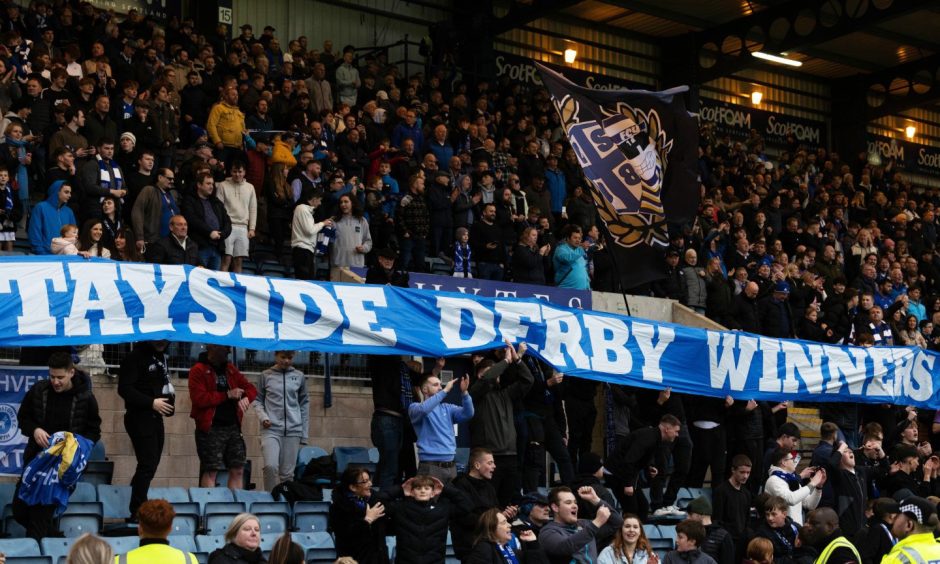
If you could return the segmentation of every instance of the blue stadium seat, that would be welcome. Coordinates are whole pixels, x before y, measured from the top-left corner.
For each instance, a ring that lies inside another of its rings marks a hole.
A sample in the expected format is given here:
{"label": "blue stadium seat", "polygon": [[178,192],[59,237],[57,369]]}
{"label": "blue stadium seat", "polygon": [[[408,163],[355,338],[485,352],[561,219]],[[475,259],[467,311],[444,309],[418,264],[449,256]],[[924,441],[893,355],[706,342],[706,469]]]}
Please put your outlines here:
{"label": "blue stadium seat", "polygon": [[10,564],[55,564],[52,557],[39,555],[37,556],[6,557],[6,561]]}
{"label": "blue stadium seat", "polygon": [[289,503],[277,501],[254,501],[249,506],[249,512],[254,514],[267,513],[276,513],[288,515],[291,515],[292,511]]}
{"label": "blue stadium seat", "polygon": [[58,564],[60,559],[65,559],[73,541],[72,539],[62,538],[43,538],[41,541],[42,554],[48,556],[52,557],[54,564]]}
{"label": "blue stadium seat", "polygon": [[301,514],[295,514],[294,521],[294,526],[296,530],[305,533],[327,531],[328,521],[328,515],[324,513],[303,513]]}
{"label": "blue stadium seat", "polygon": [[199,552],[210,553],[216,549],[221,548],[226,544],[223,536],[205,535],[197,535],[195,539]]}
{"label": "blue stadium seat", "polygon": [[376,466],[370,461],[368,449],[364,447],[349,447],[339,446],[334,448],[334,457],[336,461],[337,476],[342,474],[349,465],[364,466],[373,472]]}
{"label": "blue stadium seat", "polygon": [[38,543],[34,539],[28,538],[23,539],[0,539],[0,552],[6,555],[8,559],[12,556],[18,556],[22,557],[29,556],[43,556]]}
{"label": "blue stadium seat", "polygon": [[97,492],[95,486],[89,483],[83,482],[78,482],[69,499],[69,503],[80,502],[93,502],[97,501]]}
{"label": "blue stadium seat", "polygon": [[655,539],[662,538],[662,535],[660,531],[658,526],[654,524],[644,524],[643,527],[646,535],[648,539]]}
{"label": "blue stadium seat", "polygon": [[323,501],[327,502],[331,502],[332,500],[332,488],[330,488],[324,487],[322,491],[323,495]]}
{"label": "blue stadium seat", "polygon": [[375,464],[379,463],[379,451],[376,447],[372,447],[368,449],[368,454],[369,462]]}
{"label": "blue stadium seat", "polygon": [[110,485],[113,477],[114,465],[114,461],[99,461],[91,460],[87,463],[85,471],[82,474],[80,481],[89,483],[96,486],[101,485]]}
{"label": "blue stadium seat", "polygon": [[183,551],[194,553],[199,552],[193,535],[177,534],[172,534],[168,537],[169,545]]}
{"label": "blue stadium seat", "polygon": [[249,506],[255,502],[273,502],[274,500],[271,494],[265,491],[249,490],[235,490],[234,495],[235,501],[242,502]]}
{"label": "blue stadium seat", "polygon": [[457,447],[455,455],[455,463],[458,474],[459,473],[465,472],[469,463],[469,459],[470,449],[466,447]]}
{"label": "blue stadium seat", "polygon": [[130,517],[129,506],[131,491],[130,486],[116,486],[104,484],[97,485],[98,500],[103,504],[103,515],[104,519],[125,519]]}
{"label": "blue stadium seat", "polygon": [[330,501],[323,500],[325,501],[298,501],[294,503],[293,510],[294,515],[306,513],[329,513]]}
{"label": "blue stadium seat", "polygon": [[239,513],[213,513],[207,515],[205,521],[205,529],[208,535],[213,536],[224,535],[232,521]]}
{"label": "blue stadium seat", "polygon": [[192,515],[182,515],[178,514],[173,518],[171,535],[178,536],[194,535],[198,532],[199,526],[199,517]]}
{"label": "blue stadium seat", "polygon": [[11,504],[14,498],[15,487],[15,483],[9,482],[0,483],[0,507],[4,507],[8,504]]}
{"label": "blue stadium seat", "polygon": [[209,488],[193,487],[189,489],[190,500],[199,503],[201,512],[204,513],[205,504],[209,502],[235,502],[234,497],[231,490],[227,488]]}
{"label": "blue stadium seat", "polygon": [[265,558],[269,556],[270,552],[280,535],[280,533],[274,534],[265,534],[263,529],[259,549],[260,547]]}
{"label": "blue stadium seat", "polygon": [[59,517],[59,529],[66,538],[76,538],[86,533],[97,534],[101,529],[102,520],[100,515],[92,514],[70,514],[66,513]]}
{"label": "blue stadium seat", "polygon": [[289,524],[290,518],[289,514],[281,513],[254,513],[259,518],[262,538],[271,537],[276,537],[290,529]]}
{"label": "blue stadium seat", "polygon": [[307,463],[312,459],[328,455],[326,451],[320,447],[316,446],[304,446],[299,450],[295,470],[295,478],[298,479],[302,476]]}
{"label": "blue stadium seat", "polygon": [[209,515],[223,513],[232,513],[237,514],[245,512],[247,509],[245,503],[238,501],[219,502],[211,501],[205,504],[204,509],[204,515],[208,516]]}
{"label": "blue stadium seat", "polygon": [[129,551],[139,547],[140,540],[138,536],[122,536],[120,537],[103,537],[103,539],[110,544],[115,555],[123,554],[129,552]]}
{"label": "blue stadium seat", "polygon": [[181,487],[151,487],[148,491],[148,499],[163,499],[171,503],[176,509],[176,504],[180,503],[191,502],[189,494],[185,488]]}
{"label": "blue stadium seat", "polygon": [[9,504],[3,507],[3,530],[6,537],[13,538],[24,538],[26,534],[25,528],[16,521],[14,519],[12,515],[12,508]]}

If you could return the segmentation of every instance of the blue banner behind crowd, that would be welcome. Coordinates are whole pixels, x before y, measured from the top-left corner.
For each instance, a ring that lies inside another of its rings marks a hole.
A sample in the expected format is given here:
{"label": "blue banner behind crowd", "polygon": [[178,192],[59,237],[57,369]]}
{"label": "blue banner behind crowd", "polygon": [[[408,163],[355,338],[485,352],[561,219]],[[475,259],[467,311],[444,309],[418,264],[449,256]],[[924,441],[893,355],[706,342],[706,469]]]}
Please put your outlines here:
{"label": "blue banner behind crowd", "polygon": [[48,378],[48,368],[40,368],[9,366],[0,366],[0,475],[14,475],[19,476],[22,472],[23,453],[28,439],[20,433],[17,416],[20,405],[27,391],[37,380]]}
{"label": "blue banner behind crowd", "polygon": [[938,378],[937,354],[915,348],[858,348],[762,337],[745,333],[705,330],[605,313],[578,310],[531,299],[491,298],[372,285],[319,283],[234,274],[190,267],[124,263],[76,258],[0,258],[0,345],[51,345],[124,342],[160,338],[225,344],[267,350],[290,348],[328,352],[449,356],[525,341],[532,352],[563,373],[609,382],[708,396],[763,400],[840,401],[898,404],[940,409],[935,389]]}

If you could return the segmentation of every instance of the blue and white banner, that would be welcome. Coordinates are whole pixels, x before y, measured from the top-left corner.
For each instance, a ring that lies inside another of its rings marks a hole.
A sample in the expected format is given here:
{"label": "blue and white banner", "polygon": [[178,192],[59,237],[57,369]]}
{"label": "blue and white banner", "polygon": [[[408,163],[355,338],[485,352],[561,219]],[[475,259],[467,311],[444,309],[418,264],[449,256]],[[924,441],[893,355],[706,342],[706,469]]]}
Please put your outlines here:
{"label": "blue and white banner", "polygon": [[163,339],[227,344],[261,350],[294,349],[358,354],[457,355],[525,341],[532,352],[566,374],[610,382],[697,395],[750,399],[887,403],[937,408],[938,354],[916,348],[858,348],[762,337],[745,333],[704,330],[605,313],[578,310],[535,299],[492,298],[372,285],[319,283],[225,273],[198,268],[90,260],[80,258],[8,257],[0,259],[0,345],[71,345]]}
{"label": "blue and white banner", "polygon": [[27,438],[20,433],[17,415],[21,403],[26,393],[37,381],[48,377],[48,368],[41,367],[0,366],[0,475],[10,475],[21,476],[23,467],[23,453],[27,443]]}

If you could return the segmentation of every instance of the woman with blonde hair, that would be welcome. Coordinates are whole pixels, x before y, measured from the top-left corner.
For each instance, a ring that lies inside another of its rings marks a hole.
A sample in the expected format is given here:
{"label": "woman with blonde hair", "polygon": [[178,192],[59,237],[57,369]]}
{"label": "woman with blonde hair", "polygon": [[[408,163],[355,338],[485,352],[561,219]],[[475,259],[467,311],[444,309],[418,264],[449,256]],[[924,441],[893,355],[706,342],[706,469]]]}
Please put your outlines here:
{"label": "woman with blonde hair", "polygon": [[623,524],[616,532],[610,545],[599,554],[596,564],[658,564],[659,558],[653,550],[645,532],[643,525],[638,516],[626,512],[623,516]]}
{"label": "woman with blonde hair", "polygon": [[109,564],[114,561],[114,556],[112,548],[107,542],[89,533],[86,533],[77,539],[70,548],[67,557],[67,564]]}
{"label": "woman with blonde hair", "polygon": [[280,258],[282,254],[285,240],[289,241],[291,236],[291,223],[295,204],[292,189],[287,180],[289,169],[282,163],[276,163],[271,166],[269,174],[265,178],[265,188],[268,218],[268,231],[273,244],[276,255]]}
{"label": "woman with blonde hair", "polygon": [[262,564],[266,562],[260,548],[261,537],[260,524],[259,518],[250,513],[241,513],[234,518],[224,534],[225,546],[212,552],[208,560],[208,564]]}

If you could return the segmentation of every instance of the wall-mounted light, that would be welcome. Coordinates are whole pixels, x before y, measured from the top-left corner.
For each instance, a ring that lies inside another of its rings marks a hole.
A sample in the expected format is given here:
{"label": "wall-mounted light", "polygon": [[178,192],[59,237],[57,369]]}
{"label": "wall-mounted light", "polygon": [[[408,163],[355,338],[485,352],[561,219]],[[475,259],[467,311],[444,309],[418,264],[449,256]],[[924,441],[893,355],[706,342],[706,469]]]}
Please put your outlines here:
{"label": "wall-mounted light", "polygon": [[916,133],[916,127],[912,125],[910,125],[905,128],[905,135],[907,139],[913,139]]}
{"label": "wall-mounted light", "polygon": [[565,63],[570,64],[576,61],[577,54],[577,50],[573,48],[566,48],[564,51],[564,59]]}
{"label": "wall-mounted light", "polygon": [[763,93],[759,91],[753,91],[750,96],[752,104],[755,105],[760,105],[763,97]]}
{"label": "wall-mounted light", "polygon": [[803,63],[798,60],[790,59],[784,56],[777,55],[766,53],[760,51],[756,51],[751,53],[752,56],[758,58],[780,64],[796,67],[800,67]]}

